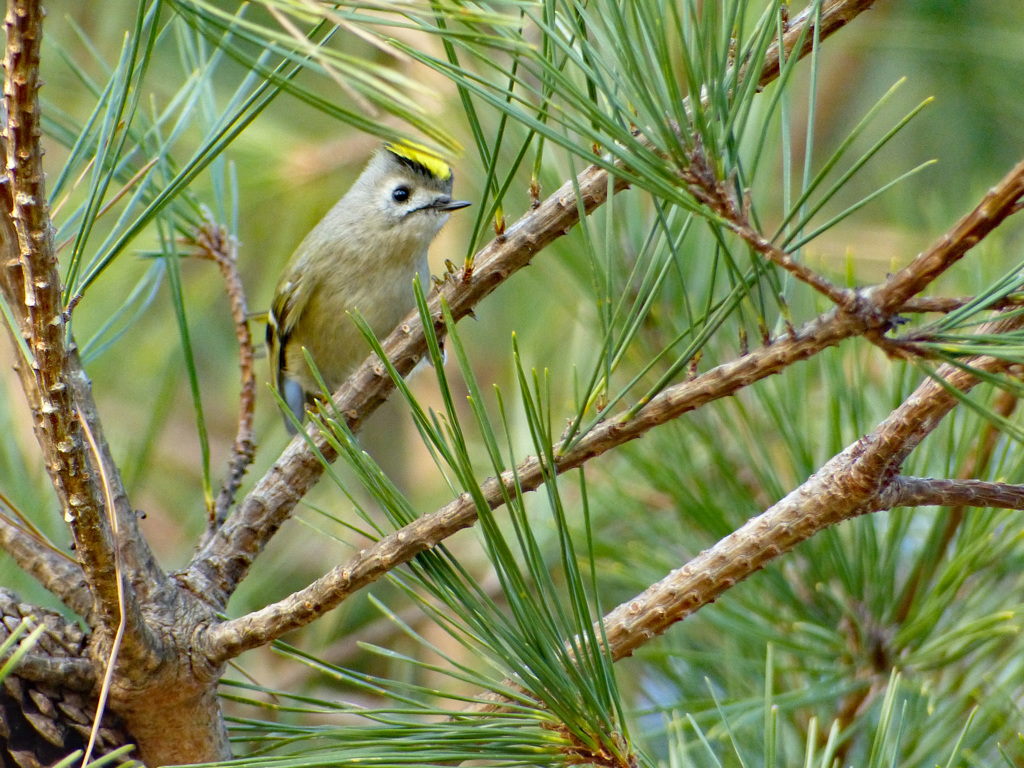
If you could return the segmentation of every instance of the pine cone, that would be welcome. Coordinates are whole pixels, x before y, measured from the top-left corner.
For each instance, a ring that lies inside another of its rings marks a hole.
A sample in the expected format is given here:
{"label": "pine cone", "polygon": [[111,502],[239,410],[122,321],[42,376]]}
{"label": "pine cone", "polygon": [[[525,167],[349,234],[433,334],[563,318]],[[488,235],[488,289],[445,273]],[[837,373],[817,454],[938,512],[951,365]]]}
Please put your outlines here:
{"label": "pine cone", "polygon": [[[69,676],[67,681],[43,683],[12,674],[0,683],[0,768],[41,768],[54,765],[73,751],[86,748],[96,708],[96,700],[91,691],[82,691],[82,681]],[[0,587],[0,643],[26,618],[32,617],[34,626],[41,622],[47,627],[32,650],[32,654],[56,660],[87,658],[87,637],[78,626],[52,611],[22,603],[14,593]],[[124,726],[108,711],[103,718],[92,757],[98,757],[131,741]]]}

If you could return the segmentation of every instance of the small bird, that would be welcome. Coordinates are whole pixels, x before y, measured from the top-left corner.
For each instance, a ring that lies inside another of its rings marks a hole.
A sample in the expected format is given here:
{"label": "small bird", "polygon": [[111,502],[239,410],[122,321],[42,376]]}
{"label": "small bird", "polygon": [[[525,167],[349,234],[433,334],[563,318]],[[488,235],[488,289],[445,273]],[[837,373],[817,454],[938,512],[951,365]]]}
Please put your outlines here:
{"label": "small bird", "polygon": [[[471,202],[452,200],[453,174],[449,165],[425,146],[405,141],[386,144],[376,152],[351,188],[304,239],[293,254],[276,287],[266,331],[273,384],[299,422],[303,419],[305,403],[310,403],[321,390],[303,355],[303,347],[310,353],[329,391],[337,389],[370,351],[354,322],[346,313],[357,308],[375,335],[382,337],[415,307],[413,276],[419,273],[422,285],[429,286],[428,249],[452,211],[466,207]],[[290,418],[284,418],[289,433],[296,433]]]}

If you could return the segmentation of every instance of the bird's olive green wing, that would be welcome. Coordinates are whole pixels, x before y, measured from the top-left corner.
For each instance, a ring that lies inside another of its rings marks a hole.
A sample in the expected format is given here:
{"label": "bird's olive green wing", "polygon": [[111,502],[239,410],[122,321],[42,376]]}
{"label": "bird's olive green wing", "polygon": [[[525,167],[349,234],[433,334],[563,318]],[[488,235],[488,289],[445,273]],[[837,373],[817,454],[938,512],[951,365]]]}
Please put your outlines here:
{"label": "bird's olive green wing", "polygon": [[284,393],[284,382],[287,365],[287,348],[289,339],[304,309],[310,294],[309,286],[300,280],[287,279],[281,282],[276,291],[268,317],[267,332],[267,342],[271,364],[274,385],[280,393]]}
{"label": "bird's olive green wing", "polygon": [[[310,292],[308,281],[303,282],[295,279],[284,279],[278,286],[268,317],[266,337],[271,365],[273,385],[296,419],[301,423],[304,413],[305,393],[299,381],[287,377],[287,350],[290,337],[306,305]],[[295,424],[286,416],[285,425],[291,435],[296,432]]]}

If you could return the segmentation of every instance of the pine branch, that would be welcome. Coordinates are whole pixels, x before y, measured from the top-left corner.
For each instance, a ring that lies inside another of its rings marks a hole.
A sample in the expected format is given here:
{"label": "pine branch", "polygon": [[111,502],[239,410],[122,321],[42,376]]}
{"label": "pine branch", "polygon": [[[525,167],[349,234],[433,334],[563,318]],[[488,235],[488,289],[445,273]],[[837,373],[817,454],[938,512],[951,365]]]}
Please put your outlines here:
{"label": "pine branch", "polygon": [[32,576],[43,586],[56,596],[68,607],[88,622],[92,619],[93,600],[81,567],[71,558],[55,549],[51,545],[16,523],[5,514],[0,513],[0,549],[7,553],[21,569]]}
{"label": "pine branch", "polygon": [[[121,536],[119,545],[132,582],[142,595],[167,581],[141,536],[101,428],[89,385],[73,343],[69,343],[44,184],[38,94],[38,70],[43,14],[38,3],[20,0],[8,4],[4,86],[9,120],[4,130],[5,157],[9,158],[7,182],[3,189],[4,212],[0,217],[0,265],[0,285],[19,329],[9,328],[15,348],[24,352],[16,367],[34,416],[34,428],[50,475],[74,539],[76,553],[96,604],[95,619],[106,627],[116,626],[119,620],[112,529],[106,513],[117,515]],[[80,417],[88,420],[98,453],[98,464],[84,438]],[[139,638],[143,632],[136,602],[131,603]],[[102,487],[96,470],[100,464],[108,487]],[[104,509],[107,495],[115,501],[113,510]],[[81,609],[82,598],[77,597],[76,606]]]}
{"label": "pine branch", "polygon": [[[640,647],[694,613],[771,562],[827,528],[859,516],[903,506],[954,505],[1024,509],[1024,486],[977,481],[901,477],[897,472],[905,459],[960,401],[935,379],[927,379],[876,429],[843,450],[786,497],[633,598],[612,610],[603,618],[603,631],[611,657],[615,662],[631,655]],[[945,364],[936,373],[948,387],[966,393],[979,383],[979,378],[962,368]],[[973,370],[988,373],[1007,370],[1007,361],[983,355],[967,362]],[[505,696],[488,693],[466,711],[497,711],[510,702]],[[1007,332],[1024,327],[1024,317],[1019,316],[988,324],[984,332]],[[518,681],[504,680],[501,686],[523,691]]]}
{"label": "pine branch", "polygon": [[885,493],[881,495],[880,502],[885,508],[931,506],[1015,509],[1024,509],[1024,485],[974,480],[898,477],[891,484]]}
{"label": "pine branch", "polygon": [[729,229],[746,242],[749,247],[821,294],[841,308],[850,308],[856,298],[853,289],[840,288],[805,265],[798,262],[788,253],[771,242],[749,222],[749,199],[741,202],[736,199],[730,185],[719,179],[711,162],[698,141],[693,150],[688,152],[689,165],[682,171],[682,177],[686,180],[693,195],[727,223]]}
{"label": "pine branch", "polygon": [[892,275],[882,284],[873,289],[870,298],[881,313],[891,313],[923,290],[1005,220],[1020,210],[1019,203],[1024,193],[1024,161],[1022,161],[988,192],[979,204],[959,221],[949,232],[900,271]]}
{"label": "pine branch", "polygon": [[[88,381],[67,328],[42,171],[38,95],[38,74],[42,13],[37,2],[10,0],[6,18],[5,89],[8,123],[3,130],[8,182],[0,192],[5,205],[0,212],[0,287],[14,320],[8,327],[14,348],[20,352],[17,369],[32,412],[37,440],[75,543],[75,552],[95,607],[81,612],[93,621],[89,662],[109,660],[112,705],[125,714],[146,760],[165,761],[172,754],[203,760],[227,756],[227,741],[213,683],[220,670],[205,670],[200,662],[179,663],[187,641],[179,641],[172,630],[188,629],[206,617],[191,597],[172,587],[141,534],[101,428]],[[115,631],[122,639],[115,662],[110,650]],[[77,609],[85,601],[80,592],[72,592]]]}
{"label": "pine branch", "polygon": [[[312,426],[291,442],[276,462],[228,518],[216,534],[201,546],[185,571],[177,577],[192,593],[205,596],[216,609],[223,608],[258,556],[298,503],[319,479],[325,469],[317,454],[332,463],[337,455]],[[429,301],[434,333],[442,332],[440,302],[446,301],[456,321],[472,313],[474,306],[552,242],[576,226],[581,208],[586,215],[604,203],[610,192],[624,189],[624,182],[604,170],[590,166],[477,253],[471,270],[455,274]],[[394,386],[375,356],[369,357],[332,398],[335,406],[353,431],[389,396]],[[383,343],[382,347],[397,371],[404,376],[426,355],[427,347],[419,315],[413,312]],[[873,3],[865,0],[833,0],[823,9],[820,39],[825,39]],[[803,26],[813,24],[814,14],[801,14],[784,34],[783,47],[791,56]],[[778,77],[779,46],[770,48],[758,82],[762,87]],[[806,42],[796,55],[805,56],[811,49]],[[310,439],[315,451],[305,444]]]}
{"label": "pine branch", "polygon": [[[876,0],[827,0],[821,4],[819,38],[823,40],[836,32],[859,15],[873,6]],[[811,52],[814,41],[813,26],[814,14],[814,4],[810,4],[790,21],[788,27],[784,32],[782,49],[785,53],[784,60],[788,61],[794,55],[801,59]],[[760,88],[773,81],[779,76],[781,64],[780,47],[777,41],[768,48],[759,76]],[[802,38],[802,44],[800,50],[795,50],[796,43],[800,41],[805,25],[811,26],[811,31]],[[745,64],[741,70],[740,80],[744,79],[749,65]]]}
{"label": "pine branch", "polygon": [[[938,547],[935,549],[936,557],[919,559],[905,583],[904,590],[894,614],[895,622],[902,624],[910,613],[921,586],[929,582],[961,526],[966,514],[965,505],[956,505],[955,501],[950,501],[951,506]],[[1002,435],[997,423],[990,421],[985,424],[974,448],[960,467],[956,480],[966,481],[988,472],[994,454]],[[1019,404],[1017,396],[1012,391],[1000,390],[997,395],[993,410],[998,417],[1008,419]],[[900,478],[901,483],[910,478]],[[1012,368],[1010,373],[1017,373]]]}
{"label": "pine branch", "polygon": [[93,475],[81,428],[75,417],[74,387],[67,364],[66,329],[43,177],[38,96],[39,53],[42,34],[42,12],[37,3],[24,0],[9,3],[6,19],[5,90],[8,118],[5,134],[11,207],[4,212],[10,219],[16,237],[5,241],[3,292],[17,319],[30,358],[16,365],[33,412],[37,438],[44,452],[47,467],[68,521],[101,618],[114,625],[118,622],[117,585],[113,567],[113,542],[109,525],[103,513],[103,495]]}
{"label": "pine branch", "polygon": [[[960,401],[938,382],[928,378],[873,431],[830,460],[808,480],[767,511],[747,523],[638,596],[610,612],[604,621],[609,647],[615,660],[631,655],[640,646],[705,605],[770,562],[826,528],[864,514],[906,505],[913,496],[890,491],[903,461]],[[998,498],[1006,502],[994,505],[1018,508],[1023,497],[1009,485],[998,494],[991,483],[973,487],[973,497],[987,507]],[[980,381],[974,374],[949,365],[940,368],[937,375],[949,386],[966,394]],[[981,372],[1003,371],[1008,366],[1005,361],[988,356],[971,359],[970,367]],[[932,486],[911,480],[907,486],[928,504],[942,503]],[[935,481],[949,484],[955,495],[948,503],[966,504],[971,496],[964,481]],[[991,324],[988,332],[1024,328],[1024,318],[1017,317],[1005,324]]]}
{"label": "pine branch", "polygon": [[[559,475],[686,413],[730,395],[850,337],[862,335],[881,343],[892,321],[871,299],[886,300],[887,295],[877,287],[852,293],[854,301],[759,349],[681,384],[671,386],[645,404],[635,415],[631,413],[600,423],[568,450],[556,454],[554,472]],[[473,497],[465,493],[446,507],[427,515],[365,549],[349,561],[289,597],[246,616],[211,627],[204,640],[211,658],[218,664],[314,621],[350,596],[428,548],[476,522],[478,513]],[[498,478],[491,478],[481,486],[482,497],[491,509],[501,506],[509,493],[535,491],[545,480],[545,469],[539,457],[530,457]],[[1013,213],[1014,199],[1009,195],[999,195],[1000,205],[993,205],[991,192],[970,215],[961,220],[928,251],[964,252],[976,243],[973,227],[963,227],[964,221],[974,219],[978,210],[985,210],[988,217],[1004,217]],[[1019,165],[995,189],[1011,186],[1019,173]],[[999,332],[1018,320],[1011,318],[990,326]],[[994,358],[983,358],[991,368],[1007,364]],[[873,477],[882,478],[886,468],[877,466]],[[913,263],[927,269],[931,261],[918,259]],[[918,444],[905,437],[908,453]],[[781,548],[775,557],[804,539],[794,539],[789,547]],[[967,243],[958,243],[956,237],[966,238]],[[817,531],[837,521],[824,523]],[[868,471],[863,463],[859,471]]]}
{"label": "pine branch", "polygon": [[[975,297],[971,296],[953,297],[920,297],[916,296],[907,300],[898,310],[898,314],[911,313],[951,313],[975,301]],[[1024,306],[1024,297],[1018,294],[1014,294],[993,302],[983,307],[984,309],[995,310]]]}

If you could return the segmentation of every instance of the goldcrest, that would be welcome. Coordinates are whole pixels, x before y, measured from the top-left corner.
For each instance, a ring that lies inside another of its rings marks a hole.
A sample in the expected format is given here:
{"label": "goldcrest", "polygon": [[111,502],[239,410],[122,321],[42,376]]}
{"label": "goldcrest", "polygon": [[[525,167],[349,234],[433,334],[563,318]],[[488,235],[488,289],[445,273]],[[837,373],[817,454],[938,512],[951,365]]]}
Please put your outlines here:
{"label": "goldcrest", "polygon": [[[411,142],[388,143],[376,152],[351,188],[313,229],[295,250],[277,285],[268,319],[267,337],[273,385],[300,423],[306,406],[321,390],[302,352],[308,350],[329,391],[337,389],[370,351],[349,312],[357,308],[375,335],[383,339],[415,306],[413,279],[418,273],[423,287],[431,285],[427,257],[429,246],[449,217],[449,212],[471,205],[466,201],[452,200],[453,174],[449,165],[425,147]],[[285,419],[289,432],[296,432],[290,419]]]}

